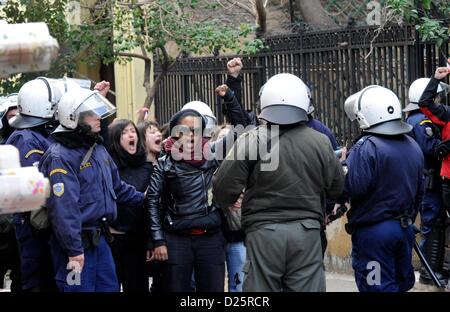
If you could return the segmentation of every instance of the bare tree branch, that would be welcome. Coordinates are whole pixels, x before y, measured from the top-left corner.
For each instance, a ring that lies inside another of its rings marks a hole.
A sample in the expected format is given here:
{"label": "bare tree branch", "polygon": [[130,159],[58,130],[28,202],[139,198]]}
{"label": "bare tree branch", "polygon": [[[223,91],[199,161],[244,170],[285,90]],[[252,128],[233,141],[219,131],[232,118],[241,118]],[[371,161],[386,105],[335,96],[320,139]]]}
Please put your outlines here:
{"label": "bare tree branch", "polygon": [[120,52],[118,53],[116,53],[116,55],[124,57],[128,57],[137,58],[141,59],[145,61],[151,61],[151,60],[148,56],[134,53]]}
{"label": "bare tree branch", "polygon": [[234,7],[234,5],[239,7],[243,9],[248,13],[252,15],[256,20],[257,17],[256,12],[250,7],[238,1],[232,0],[227,0],[227,2],[231,3]]}

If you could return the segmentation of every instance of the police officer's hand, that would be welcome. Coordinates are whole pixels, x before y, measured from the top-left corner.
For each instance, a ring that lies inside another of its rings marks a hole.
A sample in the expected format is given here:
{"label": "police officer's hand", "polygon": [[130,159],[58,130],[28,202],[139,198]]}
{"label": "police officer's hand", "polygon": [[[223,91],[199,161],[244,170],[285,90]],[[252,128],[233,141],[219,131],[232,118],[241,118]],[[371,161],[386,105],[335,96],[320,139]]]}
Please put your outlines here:
{"label": "police officer's hand", "polygon": [[110,83],[107,81],[101,81],[95,85],[94,90],[98,90],[102,96],[106,97],[107,94],[110,89]]}
{"label": "police officer's hand", "polygon": [[74,271],[78,273],[81,273],[82,270],[84,265],[84,254],[80,254],[80,255],[72,257],[69,257],[69,263],[71,266],[69,269]]}
{"label": "police officer's hand", "polygon": [[227,71],[229,75],[235,78],[237,78],[239,75],[243,67],[243,65],[241,59],[242,58],[234,58],[228,62],[227,65]]}
{"label": "police officer's hand", "polygon": [[167,248],[164,244],[163,246],[156,247],[153,252],[154,254],[154,259],[157,261],[164,261],[168,260],[168,255]]}
{"label": "police officer's hand", "polygon": [[218,86],[215,90],[216,94],[221,97],[224,97],[228,89],[228,86],[225,84]]}
{"label": "police officer's hand", "polygon": [[449,68],[445,67],[440,67],[436,69],[434,77],[435,78],[439,80],[440,80],[446,77],[449,73]]}

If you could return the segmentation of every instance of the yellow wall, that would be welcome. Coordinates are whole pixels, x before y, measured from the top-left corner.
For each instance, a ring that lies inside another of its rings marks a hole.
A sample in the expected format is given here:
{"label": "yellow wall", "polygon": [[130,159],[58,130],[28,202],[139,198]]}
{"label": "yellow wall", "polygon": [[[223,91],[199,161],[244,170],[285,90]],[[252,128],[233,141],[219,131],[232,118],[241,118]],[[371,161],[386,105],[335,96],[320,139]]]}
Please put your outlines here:
{"label": "yellow wall", "polygon": [[[143,106],[145,100],[146,94],[145,88],[143,86],[145,65],[143,60],[134,58],[132,61],[122,64],[116,63],[114,68],[115,73],[117,116],[119,118],[133,119],[135,122],[137,118],[136,111]],[[154,116],[154,107],[152,104],[152,110],[149,115],[149,117]],[[138,54],[142,51],[138,48],[131,52]],[[151,83],[153,83],[153,70],[151,73]]]}
{"label": "yellow wall", "polygon": [[[117,63],[114,65],[115,77],[115,90],[116,96],[117,118],[123,118],[137,120],[136,111],[142,107],[146,96],[145,88],[143,87],[144,73],[144,60],[134,58],[132,61],[122,64]],[[95,66],[89,66],[82,62],[82,56],[77,63],[77,72],[95,81],[100,81],[99,68],[100,70],[100,62]],[[81,4],[82,15],[81,20],[86,19],[88,13],[86,8],[95,4],[97,0],[83,0],[79,3]],[[137,48],[131,53],[141,54],[141,50]],[[154,117],[154,108],[152,104],[152,110],[149,115],[149,117]],[[153,83],[153,69],[151,72],[151,83]],[[150,51],[148,54],[151,55]]]}

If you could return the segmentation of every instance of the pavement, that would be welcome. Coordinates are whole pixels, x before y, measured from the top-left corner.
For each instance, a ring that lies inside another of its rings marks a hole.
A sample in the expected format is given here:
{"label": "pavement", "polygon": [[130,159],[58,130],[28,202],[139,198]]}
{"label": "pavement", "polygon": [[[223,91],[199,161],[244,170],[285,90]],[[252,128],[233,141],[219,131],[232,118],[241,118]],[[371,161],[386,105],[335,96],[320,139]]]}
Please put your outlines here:
{"label": "pavement", "polygon": [[[354,280],[354,276],[349,274],[343,274],[331,272],[326,272],[326,278],[327,292],[356,292],[358,291]],[[439,289],[434,286],[430,285],[426,285],[419,283],[419,272],[416,271],[415,274],[416,278],[416,282],[413,288],[410,292],[438,292],[445,291]]]}
{"label": "pavement", "polygon": [[[327,292],[358,292],[354,279],[354,275],[330,272],[326,272],[326,280]],[[436,292],[443,291],[436,288],[436,287],[419,283],[419,273],[415,271],[416,278],[416,282],[411,292]],[[1,289],[0,287],[0,292],[9,292],[10,281],[8,280],[6,281],[7,289]]]}

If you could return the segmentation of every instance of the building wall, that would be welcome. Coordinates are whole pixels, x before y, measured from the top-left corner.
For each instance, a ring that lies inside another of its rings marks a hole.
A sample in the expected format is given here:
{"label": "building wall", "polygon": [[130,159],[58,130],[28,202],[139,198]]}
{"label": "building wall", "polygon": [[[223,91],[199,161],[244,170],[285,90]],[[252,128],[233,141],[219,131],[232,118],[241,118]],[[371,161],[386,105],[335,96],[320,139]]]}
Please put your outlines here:
{"label": "building wall", "polygon": [[[117,116],[119,118],[131,119],[135,121],[137,120],[136,111],[144,105],[146,94],[145,88],[143,86],[145,65],[143,60],[135,58],[131,61],[123,64],[116,63],[114,68],[115,72]],[[154,117],[154,106],[152,105],[149,117]],[[136,48],[132,53],[140,54],[140,49]],[[151,83],[153,83],[153,69],[151,75]]]}
{"label": "building wall", "polygon": [[[351,236],[346,233],[344,225],[348,222],[346,216],[344,216],[328,225],[326,231],[328,242],[328,244],[324,259],[325,266],[327,271],[333,272],[353,274],[353,271],[351,263],[351,251],[352,247],[351,242]],[[417,270],[420,266],[420,261],[414,251],[413,253],[413,265]],[[415,223],[419,228],[420,224],[420,216],[418,216]],[[420,239],[419,235],[416,238],[418,242]]]}

